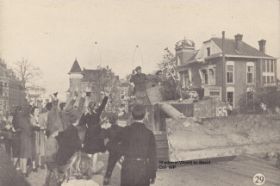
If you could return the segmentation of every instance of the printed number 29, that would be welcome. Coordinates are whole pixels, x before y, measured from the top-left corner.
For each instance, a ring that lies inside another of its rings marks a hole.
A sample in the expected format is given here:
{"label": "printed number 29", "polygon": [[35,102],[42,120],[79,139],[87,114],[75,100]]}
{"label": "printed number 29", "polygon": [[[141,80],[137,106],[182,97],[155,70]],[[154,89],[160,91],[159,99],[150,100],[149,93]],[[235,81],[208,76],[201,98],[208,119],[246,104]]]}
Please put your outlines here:
{"label": "printed number 29", "polygon": [[262,174],[259,173],[257,174],[253,177],[253,183],[256,185],[263,185],[265,182],[265,176]]}

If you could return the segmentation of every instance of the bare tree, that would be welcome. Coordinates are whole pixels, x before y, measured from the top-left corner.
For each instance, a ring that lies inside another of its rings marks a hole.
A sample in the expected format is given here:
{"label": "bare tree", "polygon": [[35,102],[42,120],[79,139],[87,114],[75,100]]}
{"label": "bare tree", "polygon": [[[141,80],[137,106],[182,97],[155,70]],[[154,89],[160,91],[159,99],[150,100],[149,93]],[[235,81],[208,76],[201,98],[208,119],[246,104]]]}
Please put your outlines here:
{"label": "bare tree", "polygon": [[175,94],[176,91],[178,93],[180,98],[182,98],[182,94],[181,85],[179,78],[179,74],[177,70],[176,59],[174,54],[172,54],[168,48],[165,48],[165,53],[162,60],[158,65],[163,74],[163,77],[167,80],[165,81],[173,82],[172,85],[174,86],[171,86],[171,84],[165,87],[165,91],[168,92],[172,92],[169,94]]}
{"label": "bare tree", "polygon": [[16,74],[22,83],[23,87],[26,89],[28,85],[33,84],[32,80],[33,81],[37,79],[35,78],[40,78],[41,76],[41,70],[37,67],[33,66],[28,60],[24,59],[22,59],[16,63],[15,70]]}

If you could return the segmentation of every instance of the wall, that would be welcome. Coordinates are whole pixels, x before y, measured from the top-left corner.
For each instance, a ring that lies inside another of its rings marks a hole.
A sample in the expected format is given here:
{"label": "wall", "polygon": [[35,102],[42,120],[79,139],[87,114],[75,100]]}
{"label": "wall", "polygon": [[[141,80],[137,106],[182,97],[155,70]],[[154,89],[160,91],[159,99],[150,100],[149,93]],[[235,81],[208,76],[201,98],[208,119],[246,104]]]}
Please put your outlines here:
{"label": "wall", "polygon": [[12,112],[14,110],[16,106],[21,106],[26,104],[25,93],[25,92],[22,86],[21,85],[20,81],[19,81],[15,79],[10,79],[9,84],[9,107]]}
{"label": "wall", "polygon": [[81,87],[81,84],[82,74],[70,74],[70,80],[69,78],[70,82],[70,87],[69,89],[72,95],[75,91],[79,91]]}
{"label": "wall", "polygon": [[202,48],[201,46],[201,50],[198,55],[199,55],[200,58],[203,58],[207,57],[207,48],[210,47],[210,55],[217,54],[222,52],[220,48],[211,40],[210,41],[203,43]]}
{"label": "wall", "polygon": [[[249,87],[253,87],[251,88],[255,89],[258,81],[256,80],[260,77],[255,76],[260,74],[257,72],[259,68],[257,64],[257,60],[253,59],[235,58],[227,58],[226,61],[234,61],[234,83],[232,86],[231,84],[225,84],[224,91],[226,91],[226,88],[229,87],[234,87],[234,106],[237,107],[240,105],[240,102],[244,102],[244,98],[246,102],[246,100],[244,96],[246,96],[248,86]],[[246,70],[246,63],[248,62],[253,62],[254,64],[254,84],[247,84],[247,82],[246,75],[247,77]],[[224,73],[225,79],[226,77],[226,65],[225,67],[225,75]],[[224,98],[226,101],[226,95],[225,93]],[[226,79],[225,80],[225,83],[226,83]]]}
{"label": "wall", "polygon": [[[195,50],[193,49],[181,49],[176,51],[176,56],[177,64],[180,65],[187,64],[187,61],[195,54]],[[178,59],[179,57],[179,61]]]}
{"label": "wall", "polygon": [[262,81],[262,72],[261,74],[262,69],[260,68],[262,68],[262,64],[263,60],[261,59],[257,59],[255,64],[256,66],[256,87],[257,89],[261,87]]}

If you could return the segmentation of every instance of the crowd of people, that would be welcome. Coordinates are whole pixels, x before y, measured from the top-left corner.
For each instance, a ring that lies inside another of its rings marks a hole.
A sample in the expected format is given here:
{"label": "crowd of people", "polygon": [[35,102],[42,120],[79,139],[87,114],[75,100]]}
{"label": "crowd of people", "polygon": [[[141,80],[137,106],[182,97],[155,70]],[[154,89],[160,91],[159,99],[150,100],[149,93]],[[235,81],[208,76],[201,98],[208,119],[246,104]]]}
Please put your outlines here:
{"label": "crowd of people", "polygon": [[98,155],[107,151],[109,152],[108,164],[104,178],[103,184],[106,185],[110,184],[110,179],[116,163],[122,158],[121,186],[144,186],[149,185],[154,182],[157,168],[155,140],[152,132],[146,128],[143,122],[145,115],[145,106],[137,104],[133,107],[132,112],[133,121],[131,125],[124,127],[118,126],[118,114],[114,112],[106,113],[103,112],[108,101],[108,95],[105,93],[101,104],[90,101],[87,94],[76,95],[71,98],[65,103],[60,103],[55,92],[52,96],[52,101],[46,104],[42,109],[35,106],[17,107],[14,113],[6,118],[0,113],[2,137],[1,138],[6,151],[12,159],[14,167],[18,169],[27,178],[31,171],[37,171],[38,168],[47,169],[47,174],[45,182],[45,186],[56,186],[60,185],[64,186],[79,185],[79,183],[85,183],[92,186],[99,185],[91,179],[93,174],[99,174],[101,169],[100,164],[98,164]]}

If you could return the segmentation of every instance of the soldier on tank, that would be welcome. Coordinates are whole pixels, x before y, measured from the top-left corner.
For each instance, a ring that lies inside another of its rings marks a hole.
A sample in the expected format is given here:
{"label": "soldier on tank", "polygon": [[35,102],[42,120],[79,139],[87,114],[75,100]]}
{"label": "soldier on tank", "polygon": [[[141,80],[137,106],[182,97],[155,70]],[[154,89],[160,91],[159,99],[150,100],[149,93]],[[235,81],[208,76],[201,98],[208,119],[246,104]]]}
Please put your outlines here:
{"label": "soldier on tank", "polygon": [[142,71],[140,66],[138,66],[134,71],[131,76],[130,81],[134,86],[134,95],[136,98],[136,102],[140,104],[148,104],[149,102],[146,91],[146,82],[147,78],[146,76]]}

